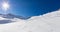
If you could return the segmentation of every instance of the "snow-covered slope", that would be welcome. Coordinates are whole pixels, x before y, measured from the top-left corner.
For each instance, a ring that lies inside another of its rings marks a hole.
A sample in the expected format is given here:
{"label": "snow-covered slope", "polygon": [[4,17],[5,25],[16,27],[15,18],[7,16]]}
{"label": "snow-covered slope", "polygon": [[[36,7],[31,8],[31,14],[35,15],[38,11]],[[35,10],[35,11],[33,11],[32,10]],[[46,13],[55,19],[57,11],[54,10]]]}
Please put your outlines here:
{"label": "snow-covered slope", "polygon": [[[0,24],[0,32],[60,32],[60,10],[57,10],[57,11],[45,14],[45,15],[38,16],[34,16],[27,20],[17,19],[19,18],[10,19],[13,21],[17,21],[15,22],[4,24]],[[3,19],[5,18],[0,18]]]}
{"label": "snow-covered slope", "polygon": [[33,18],[28,19],[29,22],[26,24],[26,28],[24,29],[31,30],[33,32],[60,32],[60,10],[53,12],[45,14],[46,15],[32,17]]}

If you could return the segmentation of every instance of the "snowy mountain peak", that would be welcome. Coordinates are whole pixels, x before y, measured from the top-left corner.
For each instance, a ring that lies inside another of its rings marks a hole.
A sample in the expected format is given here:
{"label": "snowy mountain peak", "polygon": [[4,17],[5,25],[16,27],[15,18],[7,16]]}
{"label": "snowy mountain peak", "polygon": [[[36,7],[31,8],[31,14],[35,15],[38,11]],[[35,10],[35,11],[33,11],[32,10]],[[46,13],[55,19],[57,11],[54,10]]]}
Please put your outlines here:
{"label": "snowy mountain peak", "polygon": [[16,22],[17,21],[25,20],[28,19],[21,16],[18,16],[11,14],[0,14],[0,24],[4,24]]}

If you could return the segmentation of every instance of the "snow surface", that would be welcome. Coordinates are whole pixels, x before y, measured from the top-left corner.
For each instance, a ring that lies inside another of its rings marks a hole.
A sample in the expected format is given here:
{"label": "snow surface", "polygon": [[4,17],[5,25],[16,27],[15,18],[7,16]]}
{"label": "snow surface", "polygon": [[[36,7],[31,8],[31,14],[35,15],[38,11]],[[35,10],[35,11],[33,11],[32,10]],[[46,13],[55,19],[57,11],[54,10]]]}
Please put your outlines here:
{"label": "snow surface", "polygon": [[[27,20],[18,19],[18,18],[11,19],[9,20],[15,21],[17,22],[15,22],[4,24],[0,24],[0,32],[60,32],[60,10],[57,10],[57,11],[49,13],[42,15],[38,16],[34,16]],[[6,19],[1,17],[0,16],[0,20]]]}

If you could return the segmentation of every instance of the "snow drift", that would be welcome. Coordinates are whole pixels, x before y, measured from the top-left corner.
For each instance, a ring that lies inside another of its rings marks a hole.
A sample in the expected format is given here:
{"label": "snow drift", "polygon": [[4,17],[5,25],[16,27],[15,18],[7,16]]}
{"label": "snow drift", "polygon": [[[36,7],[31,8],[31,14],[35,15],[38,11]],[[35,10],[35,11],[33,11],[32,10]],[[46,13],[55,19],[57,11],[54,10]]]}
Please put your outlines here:
{"label": "snow drift", "polygon": [[[49,13],[39,16],[34,16],[27,20],[17,19],[19,18],[9,19],[12,21],[17,21],[15,22],[4,24],[0,24],[0,32],[60,32],[60,10],[57,10],[57,11]],[[5,18],[0,17],[3,21],[4,18],[6,20]]]}

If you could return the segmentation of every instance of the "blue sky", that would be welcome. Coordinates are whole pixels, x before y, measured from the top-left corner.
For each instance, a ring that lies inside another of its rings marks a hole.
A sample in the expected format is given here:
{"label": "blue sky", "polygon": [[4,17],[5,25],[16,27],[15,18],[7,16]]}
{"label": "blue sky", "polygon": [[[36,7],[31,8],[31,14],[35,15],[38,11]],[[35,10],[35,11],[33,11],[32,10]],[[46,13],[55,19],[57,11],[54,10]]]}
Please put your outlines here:
{"label": "blue sky", "polygon": [[[27,17],[36,16],[45,14],[50,12],[55,11],[60,8],[60,0],[8,0],[10,7],[8,11],[6,12],[9,13],[20,16]],[[0,13],[5,13],[1,10],[0,8]],[[0,4],[1,2],[1,0],[0,0]]]}

